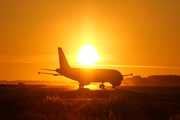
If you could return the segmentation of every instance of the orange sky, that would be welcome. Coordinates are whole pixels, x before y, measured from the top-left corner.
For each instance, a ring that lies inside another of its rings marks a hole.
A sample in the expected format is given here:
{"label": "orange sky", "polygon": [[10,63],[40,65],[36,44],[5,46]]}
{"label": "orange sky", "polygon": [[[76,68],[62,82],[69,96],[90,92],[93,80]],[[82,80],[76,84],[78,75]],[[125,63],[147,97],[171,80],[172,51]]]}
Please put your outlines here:
{"label": "orange sky", "polygon": [[37,71],[43,68],[50,68],[54,69],[59,67],[57,52],[57,47],[62,47],[66,55],[68,60],[72,66],[78,65],[77,58],[78,52],[83,45],[89,44],[95,47],[99,55],[102,59],[96,63],[102,68],[113,68],[118,70],[123,74],[133,73],[135,75],[139,75],[143,76],[163,74],[175,74],[180,75],[180,57],[179,53],[180,37],[180,1],[176,0],[140,0],[136,1],[116,0],[38,0],[28,0],[24,1],[20,0],[12,1],[5,1],[1,0],[0,3],[0,80],[23,80],[50,80],[67,79],[63,77],[57,77],[45,75],[37,75]]}

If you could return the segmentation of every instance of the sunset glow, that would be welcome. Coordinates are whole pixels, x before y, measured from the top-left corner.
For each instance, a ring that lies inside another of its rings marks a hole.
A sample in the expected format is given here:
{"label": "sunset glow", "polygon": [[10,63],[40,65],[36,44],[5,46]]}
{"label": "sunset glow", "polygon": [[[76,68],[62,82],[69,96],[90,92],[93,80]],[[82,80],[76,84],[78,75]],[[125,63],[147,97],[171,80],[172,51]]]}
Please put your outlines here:
{"label": "sunset glow", "polygon": [[78,57],[78,62],[82,63],[84,65],[92,65],[96,62],[97,62],[99,58],[100,60],[100,58],[96,50],[93,46],[89,45],[84,45],[86,46],[83,46],[80,50],[78,54],[78,55],[77,59]]}
{"label": "sunset glow", "polygon": [[[180,58],[179,54],[180,36],[180,13],[180,1],[176,0],[156,1],[158,0],[146,1],[140,1],[136,2],[132,1],[118,0],[113,1],[109,0],[87,0],[83,1],[75,0],[68,0],[34,1],[25,1],[23,2],[19,0],[13,1],[1,0],[0,3],[0,35],[1,39],[0,50],[0,80],[58,80],[63,78],[51,76],[40,76],[35,72],[42,68],[40,67],[55,69],[59,67],[58,58],[57,47],[62,47],[69,63],[73,67],[80,64],[96,68],[97,64],[102,68],[107,69],[116,69],[124,74],[131,73],[145,77],[152,75],[180,75]],[[92,45],[96,50],[90,50],[92,54],[84,50],[79,50],[85,45]],[[99,55],[102,59],[99,59]]]}

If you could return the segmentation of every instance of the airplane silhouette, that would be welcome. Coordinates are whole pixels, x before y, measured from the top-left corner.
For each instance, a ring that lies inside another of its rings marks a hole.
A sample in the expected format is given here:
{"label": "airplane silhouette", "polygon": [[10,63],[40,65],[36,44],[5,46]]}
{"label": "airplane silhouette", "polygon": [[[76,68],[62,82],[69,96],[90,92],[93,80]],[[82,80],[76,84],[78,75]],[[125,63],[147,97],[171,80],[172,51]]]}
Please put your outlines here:
{"label": "airplane silhouette", "polygon": [[70,67],[70,66],[66,58],[62,49],[63,48],[58,47],[59,60],[60,68],[54,69],[56,70],[48,69],[43,69],[41,70],[56,71],[57,73],[58,74],[42,72],[38,72],[38,74],[47,74],[57,76],[62,75],[73,80],[75,80],[79,82],[79,88],[84,88],[84,85],[89,85],[91,81],[92,82],[100,82],[103,83],[98,86],[101,88],[103,88],[106,86],[103,84],[104,82],[108,82],[113,86],[111,87],[115,88],[115,86],[119,86],[120,85],[122,80],[123,80],[123,76],[132,76],[132,74],[122,75],[119,71],[112,69],[99,69],[81,68],[74,68]]}

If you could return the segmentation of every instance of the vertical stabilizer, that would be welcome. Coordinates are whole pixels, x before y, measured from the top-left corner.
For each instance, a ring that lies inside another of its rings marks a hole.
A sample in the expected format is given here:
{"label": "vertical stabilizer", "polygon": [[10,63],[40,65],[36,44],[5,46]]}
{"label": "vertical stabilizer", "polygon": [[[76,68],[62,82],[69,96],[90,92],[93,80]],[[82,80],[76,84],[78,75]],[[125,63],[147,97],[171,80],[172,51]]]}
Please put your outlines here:
{"label": "vertical stabilizer", "polygon": [[70,68],[70,67],[66,58],[62,49],[63,48],[58,47],[59,60],[60,68],[60,69],[69,68]]}

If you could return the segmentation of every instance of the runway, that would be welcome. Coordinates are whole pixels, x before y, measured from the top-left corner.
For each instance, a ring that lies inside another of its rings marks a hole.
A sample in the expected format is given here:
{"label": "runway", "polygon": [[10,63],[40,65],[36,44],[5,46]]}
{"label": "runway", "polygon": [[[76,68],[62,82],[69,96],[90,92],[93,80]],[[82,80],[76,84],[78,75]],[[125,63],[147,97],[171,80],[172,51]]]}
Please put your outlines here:
{"label": "runway", "polygon": [[71,99],[76,99],[83,98],[90,99],[94,98],[99,99],[108,99],[114,95],[125,96],[130,96],[134,98],[138,98],[138,99],[142,97],[146,94],[156,96],[162,96],[174,98],[173,97],[179,98],[180,96],[180,92],[179,94],[180,87],[149,87],[121,86],[117,87],[114,89],[110,86],[106,86],[106,88],[105,89],[101,89],[96,85],[87,86],[87,87],[83,89],[79,89],[78,86],[58,86],[38,85],[6,85],[4,86],[0,86],[0,96],[1,96],[0,100],[17,100],[36,99],[52,98]]}

